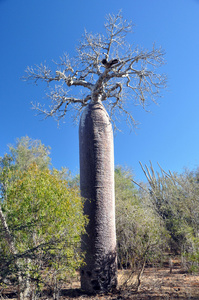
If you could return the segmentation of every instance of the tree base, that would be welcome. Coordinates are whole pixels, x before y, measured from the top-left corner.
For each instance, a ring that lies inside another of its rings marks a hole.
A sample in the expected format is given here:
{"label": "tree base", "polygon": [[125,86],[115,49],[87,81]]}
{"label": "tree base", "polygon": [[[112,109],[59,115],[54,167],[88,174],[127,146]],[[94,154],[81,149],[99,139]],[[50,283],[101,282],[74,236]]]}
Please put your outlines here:
{"label": "tree base", "polygon": [[117,264],[116,253],[112,253],[107,255],[100,262],[96,261],[94,268],[90,268],[93,266],[87,266],[89,265],[84,266],[81,270],[81,289],[85,292],[89,294],[96,294],[109,292],[113,290],[117,287]]}

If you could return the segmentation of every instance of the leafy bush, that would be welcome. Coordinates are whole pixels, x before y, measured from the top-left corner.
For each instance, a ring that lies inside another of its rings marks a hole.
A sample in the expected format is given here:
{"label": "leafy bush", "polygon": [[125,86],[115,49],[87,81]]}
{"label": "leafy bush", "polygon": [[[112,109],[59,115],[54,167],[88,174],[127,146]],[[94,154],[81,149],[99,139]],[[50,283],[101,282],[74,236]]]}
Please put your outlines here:
{"label": "leafy bush", "polygon": [[[81,198],[77,187],[71,187],[63,175],[63,170],[61,173],[55,169],[51,170],[43,163],[39,165],[34,161],[35,150],[33,154],[29,148],[28,162],[24,155],[28,151],[23,150],[18,152],[16,157],[10,156],[9,161],[7,156],[1,159],[1,170],[0,174],[2,181],[1,189],[2,201],[1,205],[2,211],[13,245],[14,251],[12,250],[8,239],[3,229],[0,244],[0,260],[1,264],[0,277],[2,283],[6,279],[19,281],[19,275],[35,289],[39,289],[43,285],[54,282],[54,286],[58,286],[61,281],[65,280],[75,272],[83,262],[83,256],[80,251],[80,243],[81,235],[84,231],[87,220],[83,213],[83,202]],[[23,159],[18,158],[23,153]]]}

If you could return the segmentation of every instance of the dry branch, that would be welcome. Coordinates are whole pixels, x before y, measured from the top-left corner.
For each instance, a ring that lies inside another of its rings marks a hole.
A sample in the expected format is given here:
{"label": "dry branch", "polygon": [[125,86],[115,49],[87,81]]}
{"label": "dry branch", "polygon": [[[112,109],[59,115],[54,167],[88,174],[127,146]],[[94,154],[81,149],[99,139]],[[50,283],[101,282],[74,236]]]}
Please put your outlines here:
{"label": "dry branch", "polygon": [[[44,109],[39,103],[33,107],[46,116],[46,117],[53,116],[58,120],[62,119],[68,111],[68,108],[71,107],[78,111],[80,110],[91,101],[96,103],[100,99],[103,101],[110,114],[111,120],[116,120],[120,113],[126,116],[126,120],[131,124],[136,125],[129,105],[126,109],[126,103],[125,99],[131,100],[135,104],[140,104],[144,109],[149,101],[155,102],[160,93],[160,90],[165,87],[166,81],[165,74],[156,74],[156,69],[164,63],[164,51],[160,48],[153,47],[151,51],[145,50],[133,49],[127,42],[126,38],[127,34],[131,32],[132,24],[123,19],[120,11],[117,15],[107,15],[105,25],[105,35],[101,34],[94,34],[85,32],[76,50],[78,54],[71,60],[67,54],[60,58],[60,63],[55,63],[56,69],[55,71],[43,64],[34,67],[28,67],[24,79],[33,81],[35,83],[42,81],[46,82],[52,89],[48,97],[51,102],[48,109]],[[77,87],[78,96],[74,98],[74,87]],[[59,81],[62,85],[57,87]]]}

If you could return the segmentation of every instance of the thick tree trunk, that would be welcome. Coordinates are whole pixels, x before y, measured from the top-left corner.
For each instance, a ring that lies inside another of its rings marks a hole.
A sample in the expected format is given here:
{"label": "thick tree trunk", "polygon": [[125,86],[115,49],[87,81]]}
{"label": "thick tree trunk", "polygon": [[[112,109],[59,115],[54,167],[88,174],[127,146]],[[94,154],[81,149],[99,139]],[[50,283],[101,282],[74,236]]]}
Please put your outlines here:
{"label": "thick tree trunk", "polygon": [[81,270],[81,288],[88,293],[97,293],[109,291],[117,286],[117,271],[116,248],[115,213],[114,178],[114,167],[113,136],[112,127],[107,113],[101,102],[96,103],[90,103],[85,109],[81,117],[79,131],[80,153],[80,184],[81,194],[86,200],[84,211],[89,218],[89,223],[87,227],[87,234],[82,237],[82,249],[85,253],[85,265]]}

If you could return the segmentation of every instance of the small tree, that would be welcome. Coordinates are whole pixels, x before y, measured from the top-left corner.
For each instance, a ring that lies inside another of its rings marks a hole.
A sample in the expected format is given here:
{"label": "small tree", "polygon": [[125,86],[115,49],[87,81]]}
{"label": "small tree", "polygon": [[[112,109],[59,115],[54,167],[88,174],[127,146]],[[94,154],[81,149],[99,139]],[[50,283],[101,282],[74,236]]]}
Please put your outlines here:
{"label": "small tree", "polygon": [[[66,53],[56,65],[55,71],[42,64],[34,68],[28,66],[26,79],[34,82],[43,81],[52,87],[48,96],[51,102],[48,109],[39,104],[33,104],[34,108],[45,115],[45,117],[54,116],[59,122],[72,107],[79,115],[84,108],[80,123],[79,131],[80,153],[80,183],[81,195],[88,200],[85,206],[85,212],[89,217],[90,221],[87,228],[87,235],[83,236],[82,248],[86,251],[85,266],[81,272],[82,288],[89,293],[106,291],[111,289],[117,285],[116,250],[114,199],[114,171],[113,140],[111,120],[115,123],[120,113],[124,115],[128,123],[134,125],[135,121],[131,111],[131,101],[145,107],[148,100],[154,101],[159,94],[161,88],[165,86],[165,77],[156,73],[156,68],[163,64],[164,52],[154,46],[151,51],[134,49],[127,43],[126,36],[131,30],[132,26],[122,16],[120,12],[116,15],[107,15],[105,25],[105,34],[91,34],[86,32],[77,48],[77,55],[71,60]],[[75,96],[75,87],[77,88],[78,96]],[[104,104],[110,115],[109,117],[103,105]]]}
{"label": "small tree", "polygon": [[50,171],[45,164],[49,159],[47,152],[47,148],[38,141],[33,141],[27,137],[17,141],[17,147],[10,147],[11,153],[8,160],[8,155],[1,159],[0,171],[1,187],[0,224],[1,231],[0,248],[0,285],[12,278],[19,286],[19,299],[30,299],[30,293],[33,300],[33,295],[39,288],[41,284],[53,286],[55,293],[58,293],[60,284],[79,268],[82,263],[83,258],[79,251],[81,234],[85,231],[86,218],[83,215],[83,205],[82,200],[76,187],[70,187],[67,180],[63,178],[63,174],[56,170]]}

